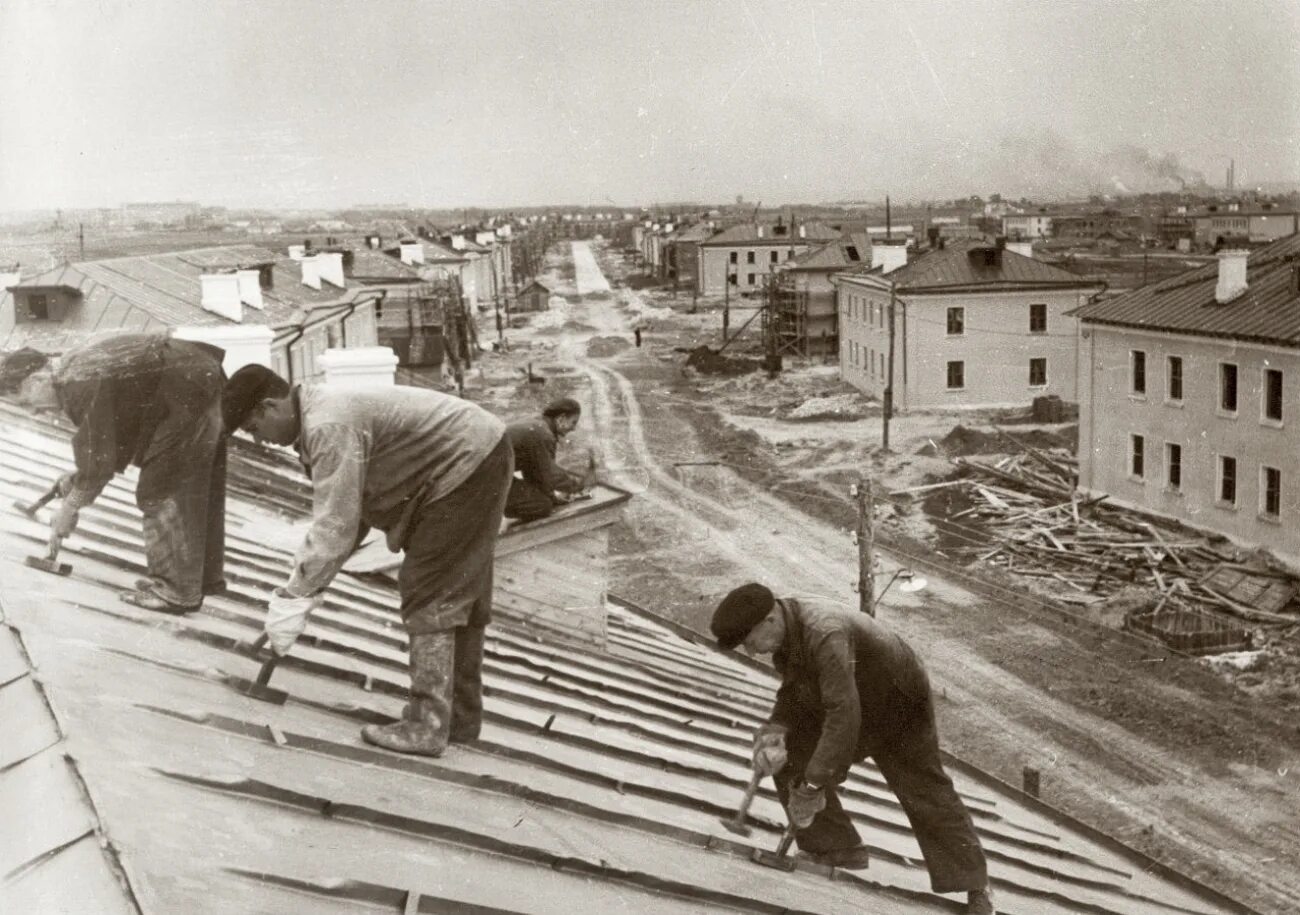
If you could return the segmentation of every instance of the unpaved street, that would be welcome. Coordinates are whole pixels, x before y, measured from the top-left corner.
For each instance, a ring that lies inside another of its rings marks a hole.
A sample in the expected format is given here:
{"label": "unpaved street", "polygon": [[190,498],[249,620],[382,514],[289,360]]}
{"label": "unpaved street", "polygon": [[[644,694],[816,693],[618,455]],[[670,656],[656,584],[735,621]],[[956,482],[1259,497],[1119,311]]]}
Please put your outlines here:
{"label": "unpaved street", "polygon": [[[1045,799],[1160,859],[1266,911],[1294,911],[1300,904],[1300,804],[1296,792],[1298,756],[1294,732],[1285,744],[1237,719],[1230,695],[1208,704],[1197,690],[1213,677],[1196,669],[1176,678],[1153,668],[1141,651],[1096,634],[1034,619],[971,594],[950,581],[929,574],[930,587],[917,595],[891,590],[880,614],[925,656],[940,696],[941,725],[948,750],[1013,784],[1026,764],[1042,769]],[[546,319],[549,337],[516,330],[516,340],[532,344],[528,359],[548,355],[562,369],[574,368],[586,383],[577,392],[588,407],[586,436],[602,451],[612,480],[636,492],[616,544],[614,590],[700,628],[719,595],[743,580],[759,579],[781,590],[855,602],[856,554],[848,535],[722,466],[673,466],[714,459],[697,436],[698,409],[685,401],[674,354],[630,347],[631,327],[649,309],[634,290],[610,287],[589,244],[574,242],[569,263],[558,263],[550,276],[560,295]],[[884,581],[896,565],[886,557]]]}

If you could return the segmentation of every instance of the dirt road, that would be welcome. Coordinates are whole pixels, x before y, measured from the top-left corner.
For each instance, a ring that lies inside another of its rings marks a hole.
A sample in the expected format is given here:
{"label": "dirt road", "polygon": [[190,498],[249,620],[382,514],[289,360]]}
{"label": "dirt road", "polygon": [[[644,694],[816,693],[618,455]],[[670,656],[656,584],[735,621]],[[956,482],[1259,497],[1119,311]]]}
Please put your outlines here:
{"label": "dirt road", "polygon": [[[1143,661],[1143,652],[1118,650],[1094,633],[1038,620],[974,596],[955,583],[930,575],[930,587],[919,595],[890,591],[880,616],[920,650],[935,681],[945,748],[1009,782],[1018,783],[1023,765],[1042,769],[1045,800],[1179,869],[1267,912],[1300,910],[1300,752],[1295,735],[1263,733],[1243,722],[1233,696],[1204,697],[1196,669],[1177,679]],[[571,362],[589,381],[588,407],[614,480],[638,492],[616,541],[615,590],[699,626],[718,595],[746,579],[763,580],[782,592],[814,594],[855,604],[856,552],[847,534],[795,508],[723,466],[673,466],[715,459],[696,434],[699,411],[682,401],[676,366],[644,349],[621,348],[612,356],[592,357],[593,339],[630,336],[631,321],[645,306],[631,289],[612,290],[588,244],[576,241],[572,247],[573,283],[558,290],[568,298],[565,330],[556,341],[556,360]],[[885,578],[897,566],[885,557]]]}

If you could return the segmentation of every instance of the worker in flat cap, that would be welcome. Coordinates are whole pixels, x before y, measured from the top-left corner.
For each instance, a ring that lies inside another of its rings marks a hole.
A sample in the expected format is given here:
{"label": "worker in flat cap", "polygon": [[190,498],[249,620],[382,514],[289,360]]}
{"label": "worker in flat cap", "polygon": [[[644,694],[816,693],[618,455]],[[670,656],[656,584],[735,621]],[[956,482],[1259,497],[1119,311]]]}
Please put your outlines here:
{"label": "worker in flat cap", "polygon": [[770,654],[782,679],[772,714],[755,736],[753,760],[757,771],[773,778],[780,800],[786,806],[800,851],[822,864],[860,870],[868,865],[868,853],[837,795],[836,786],[846,779],[851,764],[871,756],[911,822],[936,893],[967,892],[967,912],[982,915],[993,912],[984,853],[969,814],[942,767],[930,685],[921,661],[904,641],[864,613],[816,599],[777,598],[766,586],[751,582],[729,592],[714,611],[711,628],[721,648],[743,647],[752,654]]}
{"label": "worker in flat cap", "polygon": [[401,386],[342,388],[330,385],[291,385],[263,366],[248,366],[235,373],[228,384],[224,407],[228,422],[260,441],[295,448],[313,485],[313,520],[286,584],[271,593],[265,630],[272,650],[283,656],[303,632],[309,615],[323,602],[323,592],[371,528],[384,531],[390,551],[404,553],[398,576],[400,614],[410,639],[410,699],[399,722],[362,728],[365,741],[398,752],[439,757],[449,744],[476,739],[482,715],[482,665],[485,629],[490,620],[495,546],[513,470],[513,454],[502,422],[484,409],[458,397],[423,388]]}
{"label": "worker in flat cap", "polygon": [[540,417],[512,423],[506,429],[515,456],[515,476],[511,486],[505,510],[506,517],[523,523],[551,516],[557,505],[564,504],[595,483],[595,457],[590,454],[586,473],[579,475],[557,464],[558,442],[577,428],[582,410],[577,401],[568,397],[560,397],[547,404]]}
{"label": "worker in flat cap", "polygon": [[56,367],[44,354],[26,348],[7,356],[0,372],[0,388],[31,410],[64,412],[77,427],[72,441],[76,470],[59,480],[62,502],[51,520],[51,556],[78,525],[80,510],[93,502],[112,478],[133,463],[140,468],[135,499],[142,514],[147,573],[121,599],[145,609],[175,614],[197,611],[206,595],[226,590],[223,571],[226,443],[221,411],[224,351],[214,346],[155,334],[115,334],[80,344],[64,354]]}

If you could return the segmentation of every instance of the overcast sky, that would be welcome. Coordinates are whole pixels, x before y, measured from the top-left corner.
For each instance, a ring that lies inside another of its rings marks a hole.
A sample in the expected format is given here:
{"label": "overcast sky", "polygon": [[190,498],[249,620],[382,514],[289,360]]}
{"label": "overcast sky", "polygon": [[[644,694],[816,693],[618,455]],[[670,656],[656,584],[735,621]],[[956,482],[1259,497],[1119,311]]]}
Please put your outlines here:
{"label": "overcast sky", "polygon": [[1222,185],[1228,156],[1236,156],[1238,185],[1300,177],[1300,4],[1292,0],[1232,2],[965,2],[957,3],[719,2],[542,0],[456,3],[330,0],[1,0],[0,5],[0,209],[118,205],[125,201],[186,199],[231,206],[330,207],[389,202],[435,207],[720,201],[739,195],[767,204],[871,198],[936,199],[971,193],[1045,194],[1177,186],[1173,171]]}

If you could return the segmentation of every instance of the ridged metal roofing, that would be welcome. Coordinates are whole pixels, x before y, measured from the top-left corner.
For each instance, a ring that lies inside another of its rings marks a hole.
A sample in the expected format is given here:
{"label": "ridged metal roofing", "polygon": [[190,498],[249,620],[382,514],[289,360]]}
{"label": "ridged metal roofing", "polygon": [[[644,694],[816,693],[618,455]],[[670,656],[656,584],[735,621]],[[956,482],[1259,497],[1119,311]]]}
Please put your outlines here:
{"label": "ridged metal roofing", "polygon": [[1300,267],[1300,236],[1290,236],[1251,252],[1247,261],[1247,290],[1223,306],[1215,301],[1219,264],[1209,264],[1109,299],[1090,303],[1073,311],[1080,321],[1207,336],[1276,343],[1287,346],[1300,346],[1300,297],[1293,284],[1293,271]]}
{"label": "ridged metal roofing", "polygon": [[905,265],[890,272],[887,278],[897,285],[899,292],[912,292],[968,287],[1001,288],[1033,286],[1074,287],[1085,288],[1100,285],[1095,281],[1005,249],[994,263],[987,263],[979,254],[979,250],[988,250],[992,247],[984,242],[961,240],[947,242],[943,248],[933,248],[921,253]]}
{"label": "ridged metal roofing", "polygon": [[[399,716],[407,688],[405,644],[390,583],[343,574],[272,682],[291,696],[283,707],[258,702],[232,689],[231,676],[251,677],[258,668],[247,647],[262,625],[266,592],[285,578],[308,499],[307,485],[289,464],[242,445],[232,450],[227,549],[228,594],[208,599],[203,611],[180,619],[138,611],[113,595],[142,572],[142,545],[130,479],[116,479],[87,510],[63,557],[75,567],[70,578],[53,577],[22,565],[22,556],[43,550],[47,527],[9,508],[11,499],[31,500],[70,464],[68,431],[0,404],[0,597],[9,641],[21,640],[21,654],[0,646],[0,704],[6,731],[0,763],[0,902],[23,901],[14,911],[287,912],[870,912],[881,915],[955,911],[958,900],[933,895],[905,815],[873,765],[856,766],[842,794],[874,855],[869,871],[843,874],[804,861],[790,874],[753,864],[750,849],[775,847],[784,817],[767,783],[751,809],[752,838],[740,840],[718,822],[733,812],[748,778],[750,734],[770,708],[775,680],[767,672],[624,603],[607,606],[608,650],[546,634],[499,605],[485,651],[486,721],[482,738],[433,760],[390,754],[361,743],[358,726]],[[952,760],[948,765],[986,847],[1000,911],[1037,914],[1230,912],[1244,909]]]}
{"label": "ridged metal roofing", "polygon": [[[783,227],[784,234],[775,234],[776,226],[747,223],[732,226],[702,242],[701,246],[711,247],[733,245],[805,245],[834,240],[841,236],[840,232],[824,224],[816,222],[801,223],[792,229],[788,226]],[[762,235],[758,235],[761,227]],[[802,229],[804,235],[799,234]]]}

